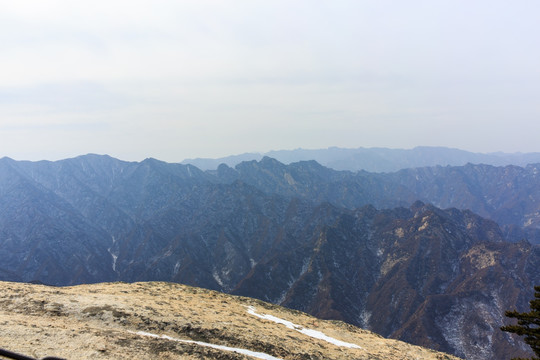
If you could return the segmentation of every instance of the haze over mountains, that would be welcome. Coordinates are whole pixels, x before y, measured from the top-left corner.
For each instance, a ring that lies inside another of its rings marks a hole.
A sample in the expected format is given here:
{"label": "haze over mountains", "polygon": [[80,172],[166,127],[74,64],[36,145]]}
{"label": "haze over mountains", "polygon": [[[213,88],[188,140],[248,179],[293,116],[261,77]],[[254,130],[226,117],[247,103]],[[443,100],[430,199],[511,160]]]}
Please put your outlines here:
{"label": "haze over mountains", "polygon": [[403,169],[442,165],[460,166],[469,163],[499,166],[511,165],[524,166],[531,163],[540,163],[540,153],[476,153],[452,148],[423,146],[410,149],[366,148],[357,148],[353,149],[333,147],[326,149],[316,149],[312,150],[304,149],[271,151],[264,153],[247,153],[214,159],[206,158],[186,159],[181,163],[194,165],[203,170],[215,170],[222,162],[232,168],[241,162],[255,160],[259,161],[265,156],[273,158],[285,164],[302,161],[314,160],[324,166],[337,170],[345,170],[356,171],[363,170],[371,172],[391,172]]}
{"label": "haze over mountains", "polygon": [[87,155],[55,162],[29,162],[0,158],[0,255],[5,260],[0,266],[0,280],[39,281],[56,286],[107,281],[172,281],[262,299],[330,319],[339,319],[392,337],[471,359],[495,359],[527,353],[523,344],[498,330],[505,320],[504,311],[511,308],[526,309],[534,284],[540,283],[540,248],[537,234],[540,221],[540,165],[495,167],[491,165],[439,166],[407,169],[391,173],[337,171],[308,160],[287,165],[269,157],[240,163],[234,168],[222,164],[215,171],[203,171],[192,165],[170,164],[153,159],[127,163],[107,156]]}

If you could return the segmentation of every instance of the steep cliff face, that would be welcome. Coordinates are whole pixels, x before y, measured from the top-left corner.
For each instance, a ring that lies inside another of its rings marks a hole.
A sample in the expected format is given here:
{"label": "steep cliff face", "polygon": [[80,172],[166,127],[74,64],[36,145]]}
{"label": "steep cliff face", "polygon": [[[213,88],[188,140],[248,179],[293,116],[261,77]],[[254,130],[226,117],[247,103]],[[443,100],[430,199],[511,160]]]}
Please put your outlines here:
{"label": "steep cliff face", "polygon": [[25,281],[40,280],[64,284],[112,280],[114,274],[109,267],[103,267],[104,260],[109,256],[107,249],[109,236],[105,231],[95,226],[70,204],[58,195],[39,184],[28,179],[15,169],[10,162],[0,160],[0,215],[0,256],[3,260],[0,266],[0,279]]}
{"label": "steep cliff face", "polygon": [[[234,292],[262,298],[326,318],[341,319],[385,335],[445,351],[470,359],[493,359],[527,350],[499,330],[504,321],[504,310],[515,307],[526,308],[529,292],[522,290],[531,288],[540,278],[536,270],[540,264],[540,249],[527,243],[516,244],[505,242],[497,225],[466,211],[448,210],[444,211],[417,203],[415,208],[390,211],[376,211],[372,208],[365,208],[350,214],[342,214],[334,223],[319,230],[318,236],[313,236],[308,251],[295,249],[258,264]],[[271,283],[272,291],[268,292],[262,284]]]}
{"label": "steep cliff face", "polygon": [[[499,168],[476,166],[408,170],[393,174],[335,172],[310,161],[287,166],[269,158],[240,165],[235,169],[221,166],[215,174],[202,172],[190,165],[167,164],[150,158],[140,163],[123,162],[112,158],[91,155],[59,162],[18,162],[8,159],[0,159],[0,255],[5,259],[0,266],[0,279],[64,285],[105,281],[172,281],[258,298],[329,319],[338,319],[390,336],[473,359],[494,359],[523,351],[519,342],[499,331],[506,309],[525,310],[534,284],[540,283],[540,248],[525,241],[506,242],[509,232],[468,210],[442,209],[413,200],[428,196],[447,204],[475,207],[479,204],[491,215],[517,202],[518,219],[536,210],[535,168]],[[363,203],[408,205],[384,210],[371,206],[355,206]],[[529,234],[534,228],[534,220],[527,229],[519,227],[514,233]]]}

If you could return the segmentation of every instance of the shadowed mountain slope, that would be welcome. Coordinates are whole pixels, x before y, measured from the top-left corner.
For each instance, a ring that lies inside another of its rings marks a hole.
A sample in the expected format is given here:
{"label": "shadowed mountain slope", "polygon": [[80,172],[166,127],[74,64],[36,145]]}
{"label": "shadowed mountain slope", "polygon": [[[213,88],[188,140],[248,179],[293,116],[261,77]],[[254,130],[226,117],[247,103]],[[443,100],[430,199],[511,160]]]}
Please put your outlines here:
{"label": "shadowed mountain slope", "polygon": [[[442,209],[414,200],[429,197],[449,206],[454,203],[508,219],[518,219],[525,228],[515,225],[524,234],[536,227],[536,166],[521,168],[472,165],[461,167],[411,169],[391,174],[337,172],[310,161],[286,165],[270,158],[241,164],[234,169],[222,165],[216,173],[203,172],[190,165],[167,164],[151,158],[139,163],[124,162],[105,156],[89,155],[57,162],[18,162],[5,158],[0,160],[0,256],[7,260],[0,264],[0,280],[37,281],[57,286],[106,281],[171,281],[253,297],[301,310],[322,318],[343,320],[393,338],[398,338],[472,359],[495,359],[526,350],[516,340],[500,331],[506,309],[525,310],[534,284],[540,283],[540,249],[526,241],[507,242],[508,231],[468,210]],[[506,206],[518,215],[514,218],[504,216]]]}
{"label": "shadowed mountain slope", "polygon": [[383,174],[360,172],[335,171],[324,167],[313,161],[308,161],[285,165],[272,158],[264,158],[259,162],[252,161],[239,164],[234,170],[223,165],[218,169],[217,174],[221,181],[229,182],[235,179],[243,181],[268,193],[300,197],[317,202],[329,202],[335,205],[352,209],[369,204],[379,208],[391,208],[399,206],[408,206],[418,200],[443,208],[452,207],[471,210],[483,216],[497,221],[515,242],[527,237],[530,241],[539,243],[538,230],[540,226],[540,165],[495,167],[488,165],[477,165],[469,164],[458,167],[432,167],[408,169],[393,173]]}

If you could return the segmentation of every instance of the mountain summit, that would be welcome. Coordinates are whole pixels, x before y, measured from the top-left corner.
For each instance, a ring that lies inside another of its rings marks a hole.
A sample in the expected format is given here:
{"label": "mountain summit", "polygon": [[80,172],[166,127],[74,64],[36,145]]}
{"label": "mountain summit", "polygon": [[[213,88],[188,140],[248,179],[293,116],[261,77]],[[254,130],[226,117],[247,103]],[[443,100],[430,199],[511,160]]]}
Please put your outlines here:
{"label": "mountain summit", "polygon": [[12,351],[39,357],[54,355],[68,359],[232,359],[286,360],[291,359],[380,359],[391,360],[414,359],[453,360],[452,356],[394,340],[385,339],[375,334],[338,321],[324,321],[302,313],[248,298],[238,297],[207,290],[169,283],[111,283],[59,288],[28,284],[0,282],[0,291],[2,295],[0,344]]}

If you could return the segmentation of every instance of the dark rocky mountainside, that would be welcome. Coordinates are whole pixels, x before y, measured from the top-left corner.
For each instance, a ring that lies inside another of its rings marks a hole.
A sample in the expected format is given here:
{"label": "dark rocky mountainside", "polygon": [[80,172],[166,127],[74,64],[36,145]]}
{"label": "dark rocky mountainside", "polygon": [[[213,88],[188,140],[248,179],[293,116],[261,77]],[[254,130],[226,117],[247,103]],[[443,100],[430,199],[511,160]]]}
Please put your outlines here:
{"label": "dark rocky mountainside", "polygon": [[[350,173],[331,170],[311,161],[285,165],[267,157],[259,162],[245,162],[233,169],[223,165],[215,172],[204,172],[191,165],[167,164],[151,158],[139,163],[122,161],[105,156],[89,155],[57,162],[21,162],[0,158],[0,256],[5,260],[0,266],[0,280],[35,281],[56,285],[122,280],[127,282],[155,280],[178,282],[262,299],[329,319],[339,319],[393,337],[472,359],[497,359],[525,351],[519,342],[497,329],[504,323],[504,311],[511,308],[526,309],[534,284],[540,283],[540,248],[526,241],[507,241],[508,231],[470,211],[450,207],[470,208],[494,218],[498,215],[525,235],[536,228],[536,168],[476,166],[414,169],[391,174]],[[443,210],[414,200],[418,199],[450,208]],[[505,217],[505,208],[514,209],[515,217]]]}
{"label": "dark rocky mountainside", "polygon": [[241,163],[234,169],[221,165],[217,171],[217,177],[225,182],[237,179],[252,185],[268,193],[299,197],[318,202],[329,202],[337,206],[351,209],[370,204],[378,208],[390,208],[409,205],[418,200],[443,208],[454,207],[460,209],[467,209],[498,222],[509,236],[509,240],[518,241],[525,238],[534,243],[540,243],[538,231],[540,227],[540,164],[532,164],[525,167],[509,166],[501,167],[469,164],[457,167],[432,167],[408,169],[393,173],[381,174],[363,172],[334,171],[313,161],[307,161],[285,165],[272,158],[264,158],[259,162],[254,161]]}
{"label": "dark rocky mountainside", "polygon": [[265,258],[256,265],[234,292],[260,298],[314,314],[324,318],[341,319],[382,334],[451,353],[470,359],[493,359],[514,355],[517,349],[507,345],[514,341],[498,330],[504,321],[504,310],[513,307],[526,308],[530,293],[521,289],[529,289],[540,280],[540,248],[525,242],[515,244],[503,241],[502,233],[495,223],[485,220],[468,211],[448,210],[444,211],[417,203],[413,208],[381,211],[368,207],[341,214],[330,224],[318,229],[310,241],[310,245],[301,249],[293,248]]}

